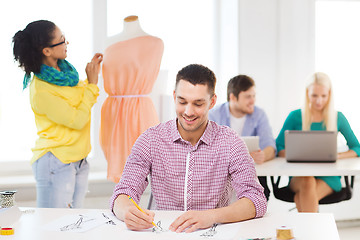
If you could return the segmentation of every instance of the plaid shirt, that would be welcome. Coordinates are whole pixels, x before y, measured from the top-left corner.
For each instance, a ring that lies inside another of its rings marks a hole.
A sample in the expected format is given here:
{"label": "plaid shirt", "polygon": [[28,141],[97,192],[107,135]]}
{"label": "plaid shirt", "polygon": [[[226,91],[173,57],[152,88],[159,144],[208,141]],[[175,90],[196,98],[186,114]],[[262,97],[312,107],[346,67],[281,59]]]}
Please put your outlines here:
{"label": "plaid shirt", "polygon": [[177,210],[177,211],[214,209],[229,205],[233,187],[238,199],[245,197],[249,199],[254,203],[256,211],[256,218],[265,215],[267,205],[262,186],[258,182],[253,160],[249,154],[245,144],[233,130],[226,126],[221,126],[209,120],[206,130],[196,145],[192,146],[190,142],[183,140],[178,132],[176,120],[171,120],[148,129],[138,138],[126,163],[120,182],[116,186],[111,201],[111,209],[113,208],[114,202],[118,195],[122,194],[131,196],[137,203],[148,184],[147,177],[150,173],[151,189],[157,210]]}

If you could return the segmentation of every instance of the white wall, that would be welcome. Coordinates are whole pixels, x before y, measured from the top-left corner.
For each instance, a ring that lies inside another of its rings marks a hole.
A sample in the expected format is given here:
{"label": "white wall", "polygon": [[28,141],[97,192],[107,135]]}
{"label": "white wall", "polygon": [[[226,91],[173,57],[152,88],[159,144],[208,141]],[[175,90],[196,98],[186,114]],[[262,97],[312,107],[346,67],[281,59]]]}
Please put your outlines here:
{"label": "white wall", "polygon": [[241,0],[239,6],[239,63],[239,74],[245,74],[250,76],[255,80],[257,92],[257,100],[256,104],[266,111],[270,120],[271,125],[274,126],[277,121],[276,107],[277,97],[280,97],[277,88],[279,56],[278,40],[279,30],[278,1],[248,0]]}
{"label": "white wall", "polygon": [[239,65],[238,70],[239,74],[246,74],[254,78],[257,86],[257,105],[265,109],[272,125],[274,136],[276,137],[288,113],[292,110],[300,107],[302,102],[301,100],[304,89],[304,82],[307,76],[313,72],[314,68],[314,0],[240,0],[238,8],[239,24],[239,42],[238,46]]}
{"label": "white wall", "polygon": [[[276,109],[277,120],[282,124],[290,110],[301,107],[302,102],[302,97],[305,91],[305,83],[307,76],[314,72],[315,66],[315,56],[314,47],[315,43],[314,34],[314,13],[315,0],[281,0],[279,3],[279,15],[280,17],[278,27],[279,27],[278,44],[278,77],[275,83],[277,88]],[[274,126],[278,129],[278,123]]]}

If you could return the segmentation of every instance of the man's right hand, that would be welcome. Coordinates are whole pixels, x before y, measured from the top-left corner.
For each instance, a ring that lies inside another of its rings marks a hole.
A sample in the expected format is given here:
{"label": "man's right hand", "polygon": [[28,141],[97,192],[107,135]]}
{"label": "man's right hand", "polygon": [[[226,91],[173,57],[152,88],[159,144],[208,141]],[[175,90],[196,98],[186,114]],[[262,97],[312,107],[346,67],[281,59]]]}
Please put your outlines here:
{"label": "man's right hand", "polygon": [[268,146],[261,150],[255,151],[250,153],[251,157],[253,158],[255,163],[257,164],[261,164],[265,162],[274,158],[275,156],[275,150],[272,146]]}
{"label": "man's right hand", "polygon": [[146,209],[142,210],[146,213],[141,212],[138,208],[134,206],[130,206],[124,215],[124,221],[128,229],[133,230],[140,230],[147,229],[153,227],[152,223],[154,220],[155,213]]}
{"label": "man's right hand", "polygon": [[154,220],[155,213],[149,210],[145,209],[143,209],[144,212],[140,211],[129,199],[128,196],[124,195],[119,195],[116,199],[114,203],[113,211],[117,218],[118,218],[123,221],[126,225],[128,229],[133,230],[142,230],[147,229],[153,227],[152,223]]}
{"label": "man's right hand", "polygon": [[256,164],[261,164],[265,162],[266,161],[264,151],[259,150],[257,151],[251,152],[250,154]]}

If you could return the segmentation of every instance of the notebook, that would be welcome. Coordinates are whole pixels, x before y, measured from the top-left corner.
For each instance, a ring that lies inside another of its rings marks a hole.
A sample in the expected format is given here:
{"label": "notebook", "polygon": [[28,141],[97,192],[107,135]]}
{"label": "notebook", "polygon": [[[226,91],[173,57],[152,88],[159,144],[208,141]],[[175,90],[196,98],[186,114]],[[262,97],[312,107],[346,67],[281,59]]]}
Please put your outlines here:
{"label": "notebook", "polygon": [[249,152],[253,152],[259,150],[260,150],[259,143],[259,136],[242,136],[241,138],[243,139],[249,151]]}
{"label": "notebook", "polygon": [[337,158],[337,131],[285,131],[285,138],[286,160],[289,162],[335,162]]}

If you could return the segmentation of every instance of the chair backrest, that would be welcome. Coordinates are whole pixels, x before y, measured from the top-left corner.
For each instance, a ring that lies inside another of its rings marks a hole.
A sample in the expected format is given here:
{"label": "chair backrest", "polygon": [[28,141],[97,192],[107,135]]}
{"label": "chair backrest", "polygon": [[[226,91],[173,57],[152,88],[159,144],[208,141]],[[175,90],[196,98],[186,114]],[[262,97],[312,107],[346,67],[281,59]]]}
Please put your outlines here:
{"label": "chair backrest", "polygon": [[[349,184],[349,176],[344,176],[345,183],[345,187],[342,188],[341,191],[332,193],[319,201],[319,204],[329,204],[336,203],[347,200],[351,199],[354,181],[354,176],[351,176],[351,181]],[[278,176],[277,180],[275,182],[274,177],[275,176],[271,176],[271,181],[274,195],[277,199],[288,202],[294,202],[294,197],[295,193],[287,186],[283,187],[279,187],[281,176]]]}

